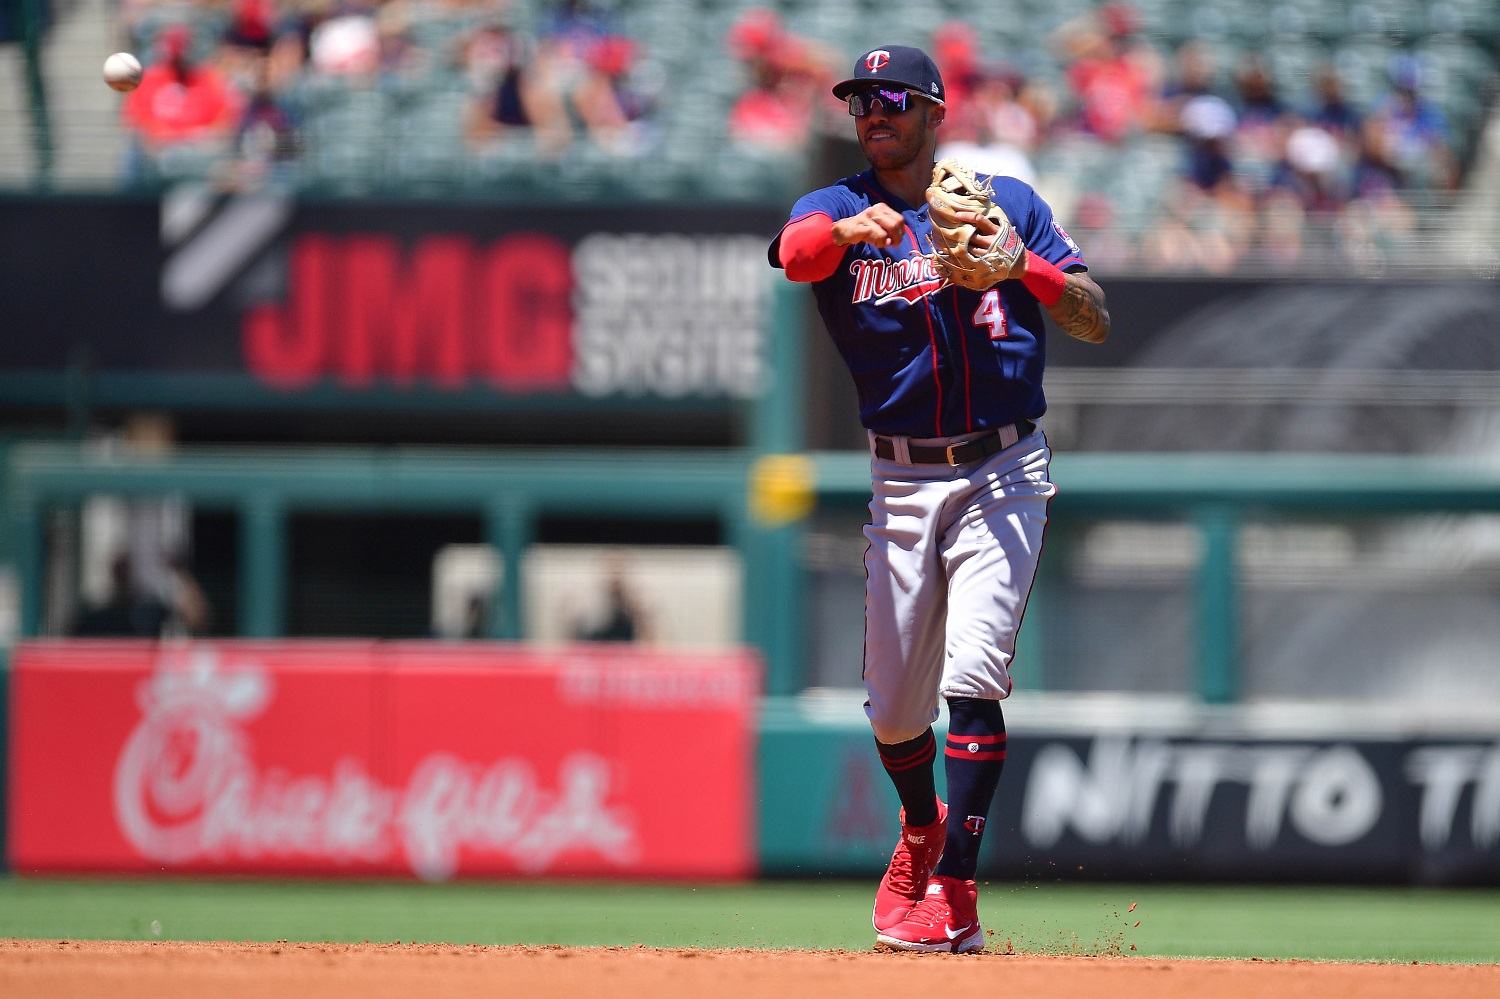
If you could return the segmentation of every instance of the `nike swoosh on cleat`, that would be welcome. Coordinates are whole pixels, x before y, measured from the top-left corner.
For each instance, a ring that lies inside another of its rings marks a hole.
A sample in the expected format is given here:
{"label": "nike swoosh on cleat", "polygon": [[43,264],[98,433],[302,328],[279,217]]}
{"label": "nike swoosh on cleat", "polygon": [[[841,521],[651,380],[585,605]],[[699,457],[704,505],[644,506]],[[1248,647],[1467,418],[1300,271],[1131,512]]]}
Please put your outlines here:
{"label": "nike swoosh on cleat", "polygon": [[945,926],[944,931],[949,941],[953,941],[974,928],[974,924],[968,924],[955,931]]}

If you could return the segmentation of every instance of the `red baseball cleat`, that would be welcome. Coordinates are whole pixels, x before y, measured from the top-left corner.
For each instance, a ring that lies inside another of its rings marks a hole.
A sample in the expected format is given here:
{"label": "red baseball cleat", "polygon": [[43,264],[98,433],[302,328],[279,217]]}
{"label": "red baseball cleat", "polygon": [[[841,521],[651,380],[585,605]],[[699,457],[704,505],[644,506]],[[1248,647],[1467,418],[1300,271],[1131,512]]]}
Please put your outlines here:
{"label": "red baseball cleat", "polygon": [[929,880],[925,895],[911,910],[903,921],[879,933],[877,947],[913,951],[965,953],[982,951],[984,945],[983,932],[977,913],[977,889],[974,881],[934,875]]}
{"label": "red baseball cleat", "polygon": [[931,873],[941,857],[945,844],[947,808],[942,801],[937,800],[937,818],[930,825],[915,827],[906,825],[904,808],[901,812],[901,836],[877,892],[872,915],[872,924],[880,933],[901,922],[915,905],[923,899]]}

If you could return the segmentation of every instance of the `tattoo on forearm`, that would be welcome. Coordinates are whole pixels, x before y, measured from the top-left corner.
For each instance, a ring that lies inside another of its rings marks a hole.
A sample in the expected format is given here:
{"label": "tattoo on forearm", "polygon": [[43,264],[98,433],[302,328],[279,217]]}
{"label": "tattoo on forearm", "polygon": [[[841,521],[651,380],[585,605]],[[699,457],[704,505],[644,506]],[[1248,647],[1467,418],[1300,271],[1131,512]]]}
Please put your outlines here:
{"label": "tattoo on forearm", "polygon": [[1065,333],[1080,340],[1091,343],[1100,343],[1107,337],[1110,327],[1110,318],[1105,303],[1103,291],[1093,280],[1078,274],[1068,274],[1062,298],[1047,310]]}

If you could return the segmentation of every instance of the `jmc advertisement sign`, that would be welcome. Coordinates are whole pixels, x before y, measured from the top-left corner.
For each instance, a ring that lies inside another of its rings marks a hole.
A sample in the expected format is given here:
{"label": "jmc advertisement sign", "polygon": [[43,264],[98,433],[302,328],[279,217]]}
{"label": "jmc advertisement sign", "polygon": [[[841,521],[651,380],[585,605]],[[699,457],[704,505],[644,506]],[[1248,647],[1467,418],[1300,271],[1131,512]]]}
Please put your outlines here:
{"label": "jmc advertisement sign", "polygon": [[227,376],[296,404],[298,392],[320,385],[337,391],[482,390],[502,396],[559,395],[578,398],[729,399],[753,397],[765,386],[764,328],[772,276],[764,249],[784,219],[783,212],[729,207],[709,212],[670,207],[511,206],[445,203],[300,202],[278,193],[228,196],[183,187],[158,202],[121,199],[0,198],[0,298],[8,303],[7,336],[0,338],[0,371],[45,376],[83,363],[92,375]]}
{"label": "jmc advertisement sign", "polygon": [[23,645],[14,660],[10,862],[17,871],[203,872],[414,875],[427,880],[510,874],[719,878],[747,877],[754,868],[750,783],[756,666],[744,653],[676,658],[621,648],[572,648],[546,653],[498,645],[447,647],[413,643],[72,643]]}

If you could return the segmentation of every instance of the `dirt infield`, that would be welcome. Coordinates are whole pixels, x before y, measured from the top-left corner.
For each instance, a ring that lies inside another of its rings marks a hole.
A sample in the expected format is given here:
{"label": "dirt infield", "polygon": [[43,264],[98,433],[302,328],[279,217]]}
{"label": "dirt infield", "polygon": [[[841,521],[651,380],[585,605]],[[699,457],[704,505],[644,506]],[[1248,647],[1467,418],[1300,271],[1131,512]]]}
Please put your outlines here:
{"label": "dirt infield", "polygon": [[115,999],[199,997],[296,999],[473,996],[663,999],[678,997],[813,999],[867,995],[921,995],[938,980],[947,995],[985,995],[1002,986],[1008,994],[1046,996],[1050,999],[1203,999],[1324,999],[1345,996],[1367,999],[1491,999],[1500,994],[1500,966],[1343,964],[1294,961],[1223,961],[1109,957],[1092,958],[986,954],[962,957],[841,952],[468,946],[377,944],[98,942],[0,940],[0,995],[10,999],[82,997]]}

